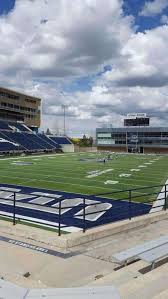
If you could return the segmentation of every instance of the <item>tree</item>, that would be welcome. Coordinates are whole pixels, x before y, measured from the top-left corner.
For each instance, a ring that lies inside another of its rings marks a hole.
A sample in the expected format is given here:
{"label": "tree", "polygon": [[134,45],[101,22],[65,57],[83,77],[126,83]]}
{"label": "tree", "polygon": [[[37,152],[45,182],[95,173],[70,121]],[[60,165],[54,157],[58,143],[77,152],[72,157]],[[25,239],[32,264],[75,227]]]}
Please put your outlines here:
{"label": "tree", "polygon": [[49,129],[50,128],[47,128],[46,133],[46,135],[51,135],[51,133]]}
{"label": "tree", "polygon": [[87,146],[88,144],[88,140],[85,134],[84,133],[82,140],[83,146]]}
{"label": "tree", "polygon": [[71,140],[73,144],[79,145],[80,141],[80,138],[70,138],[70,140]]}
{"label": "tree", "polygon": [[90,136],[89,139],[89,146],[91,146],[92,148],[93,142],[93,137]]}
{"label": "tree", "polygon": [[80,139],[79,145],[82,147],[88,147],[92,146],[93,142],[93,138],[91,137],[87,138],[85,134],[84,134],[82,139]]}

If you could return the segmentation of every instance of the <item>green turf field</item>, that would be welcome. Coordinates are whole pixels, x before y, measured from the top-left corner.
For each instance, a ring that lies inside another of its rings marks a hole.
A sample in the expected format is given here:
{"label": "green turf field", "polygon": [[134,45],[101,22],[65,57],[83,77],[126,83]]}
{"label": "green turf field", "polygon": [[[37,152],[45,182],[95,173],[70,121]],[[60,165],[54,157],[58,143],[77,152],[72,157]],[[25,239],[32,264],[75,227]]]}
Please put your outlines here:
{"label": "green turf field", "polygon": [[[85,194],[97,194],[141,187],[157,185],[164,185],[164,184],[168,178],[168,156],[138,155],[133,154],[127,155],[112,155],[112,160],[106,162],[105,164],[96,160],[105,157],[105,154],[101,153],[78,153],[76,154],[61,154],[41,156],[10,158],[0,158],[0,183],[13,184],[34,187],[39,187],[49,189],[71,192]],[[18,161],[34,162],[32,163],[34,164],[25,166],[13,164]],[[125,198],[128,193],[115,194],[115,198]],[[137,190],[135,194],[143,195],[143,190]],[[143,196],[135,199],[139,201],[145,200]],[[106,196],[114,198],[114,193]],[[98,171],[97,174],[90,173],[94,171]],[[125,175],[130,175],[129,177],[125,177]],[[158,188],[156,190],[158,191],[162,188]],[[139,172],[135,170],[139,168]],[[152,192],[148,189],[148,193]]]}

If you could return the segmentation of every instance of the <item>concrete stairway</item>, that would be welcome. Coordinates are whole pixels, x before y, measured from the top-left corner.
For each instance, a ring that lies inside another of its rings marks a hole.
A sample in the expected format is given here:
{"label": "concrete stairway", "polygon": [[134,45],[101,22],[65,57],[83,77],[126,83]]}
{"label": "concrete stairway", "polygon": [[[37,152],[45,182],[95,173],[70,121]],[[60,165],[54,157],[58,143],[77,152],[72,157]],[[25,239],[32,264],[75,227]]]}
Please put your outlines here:
{"label": "concrete stairway", "polygon": [[151,299],[155,296],[166,290],[168,287],[168,276],[167,265],[164,265],[159,268],[140,276],[136,279],[130,281],[125,284],[121,285],[119,288],[120,295],[122,299],[141,299],[139,298],[147,299]]}
{"label": "concrete stairway", "polygon": [[147,267],[147,264],[142,261],[138,261],[125,267],[111,273],[106,276],[96,280],[88,285],[92,286],[107,285],[112,285],[117,287],[120,293],[121,299],[168,299],[168,265],[167,263],[158,267],[151,271],[144,274],[142,274],[138,271],[141,269]]}
{"label": "concrete stairway", "polygon": [[126,283],[130,281],[136,277],[140,276],[141,274],[139,271],[139,269],[141,269],[145,267],[146,265],[143,261],[139,261],[122,268],[107,275],[90,283],[89,286],[96,286],[100,285],[102,286],[114,284],[117,288],[118,287],[124,283]]}
{"label": "concrete stairway", "polygon": [[166,290],[157,295],[152,298],[154,299],[164,299],[168,298],[168,290]]}

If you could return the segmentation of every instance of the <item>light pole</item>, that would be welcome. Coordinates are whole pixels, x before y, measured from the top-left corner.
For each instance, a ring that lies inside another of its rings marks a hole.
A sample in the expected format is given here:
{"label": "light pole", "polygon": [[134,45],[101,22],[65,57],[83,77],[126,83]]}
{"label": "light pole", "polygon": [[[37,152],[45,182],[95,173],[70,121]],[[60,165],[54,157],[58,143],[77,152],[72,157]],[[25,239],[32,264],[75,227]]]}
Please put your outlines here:
{"label": "light pole", "polygon": [[68,107],[64,104],[62,105],[63,111],[63,116],[64,122],[63,120],[64,124],[64,135],[65,137],[66,129],[66,107]]}

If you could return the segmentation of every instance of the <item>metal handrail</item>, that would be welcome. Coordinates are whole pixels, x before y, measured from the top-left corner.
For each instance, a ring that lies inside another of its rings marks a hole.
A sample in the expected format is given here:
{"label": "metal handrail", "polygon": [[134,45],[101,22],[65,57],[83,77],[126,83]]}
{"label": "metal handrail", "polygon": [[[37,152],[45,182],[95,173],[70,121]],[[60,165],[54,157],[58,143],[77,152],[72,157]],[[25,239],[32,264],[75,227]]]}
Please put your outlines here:
{"label": "metal handrail", "polygon": [[[154,200],[150,199],[141,203],[148,205],[151,203],[152,209],[163,207],[165,211],[168,205],[167,194],[168,188],[168,184],[163,185],[158,185],[148,186],[137,188],[128,189],[98,194],[90,195],[80,195],[83,201],[78,205],[83,208],[83,214],[81,214],[83,225],[83,232],[85,232],[90,226],[87,219],[87,215],[93,215],[98,213],[102,213],[107,211],[106,209],[102,209],[97,211],[87,212],[86,208],[90,206],[97,206],[105,202],[86,203],[86,199],[90,199],[92,200],[96,199],[98,201],[100,195],[110,195],[113,197],[114,194],[121,194],[128,193],[128,196],[115,200],[124,201],[128,200],[128,204],[124,210],[122,206],[113,207],[113,211],[119,211],[121,217],[125,214],[129,215],[126,219],[130,220],[134,217],[135,213],[135,208],[132,204],[135,199],[148,196],[160,194],[164,194],[163,198],[161,198]],[[13,226],[17,224],[17,219],[34,223],[39,224],[45,224],[39,219],[36,221],[32,219],[26,219],[21,215],[16,217],[17,201],[17,194],[19,194],[19,191],[8,191],[5,187],[0,189],[0,191],[4,191],[13,193],[13,198],[8,199],[13,201],[13,211],[12,215],[7,215],[6,217],[12,218],[13,222]],[[58,224],[53,225],[49,224],[50,227],[58,228],[58,234],[60,237],[62,227],[68,227],[68,225],[61,223],[62,217],[62,212],[66,209],[71,209],[75,206],[62,206],[62,201],[66,199],[60,197],[59,199],[55,198],[56,199],[59,207],[54,207],[50,206],[49,208],[58,210]],[[134,192],[137,191],[151,189],[158,188],[162,187],[161,191],[152,190],[154,192],[149,192],[138,195],[135,195]],[[164,199],[164,203],[160,205],[152,206],[152,205],[156,200],[159,201]],[[96,225],[102,225],[101,220],[97,219]],[[104,221],[110,220],[110,217],[104,217]],[[25,202],[30,206],[35,204],[29,202]],[[64,220],[69,218],[73,216],[64,216]],[[138,209],[138,213],[143,211],[143,209]],[[5,216],[0,211],[0,215]],[[5,198],[0,197],[1,200]],[[166,187],[163,189],[164,185]],[[37,211],[37,213],[39,212],[41,211]]]}

